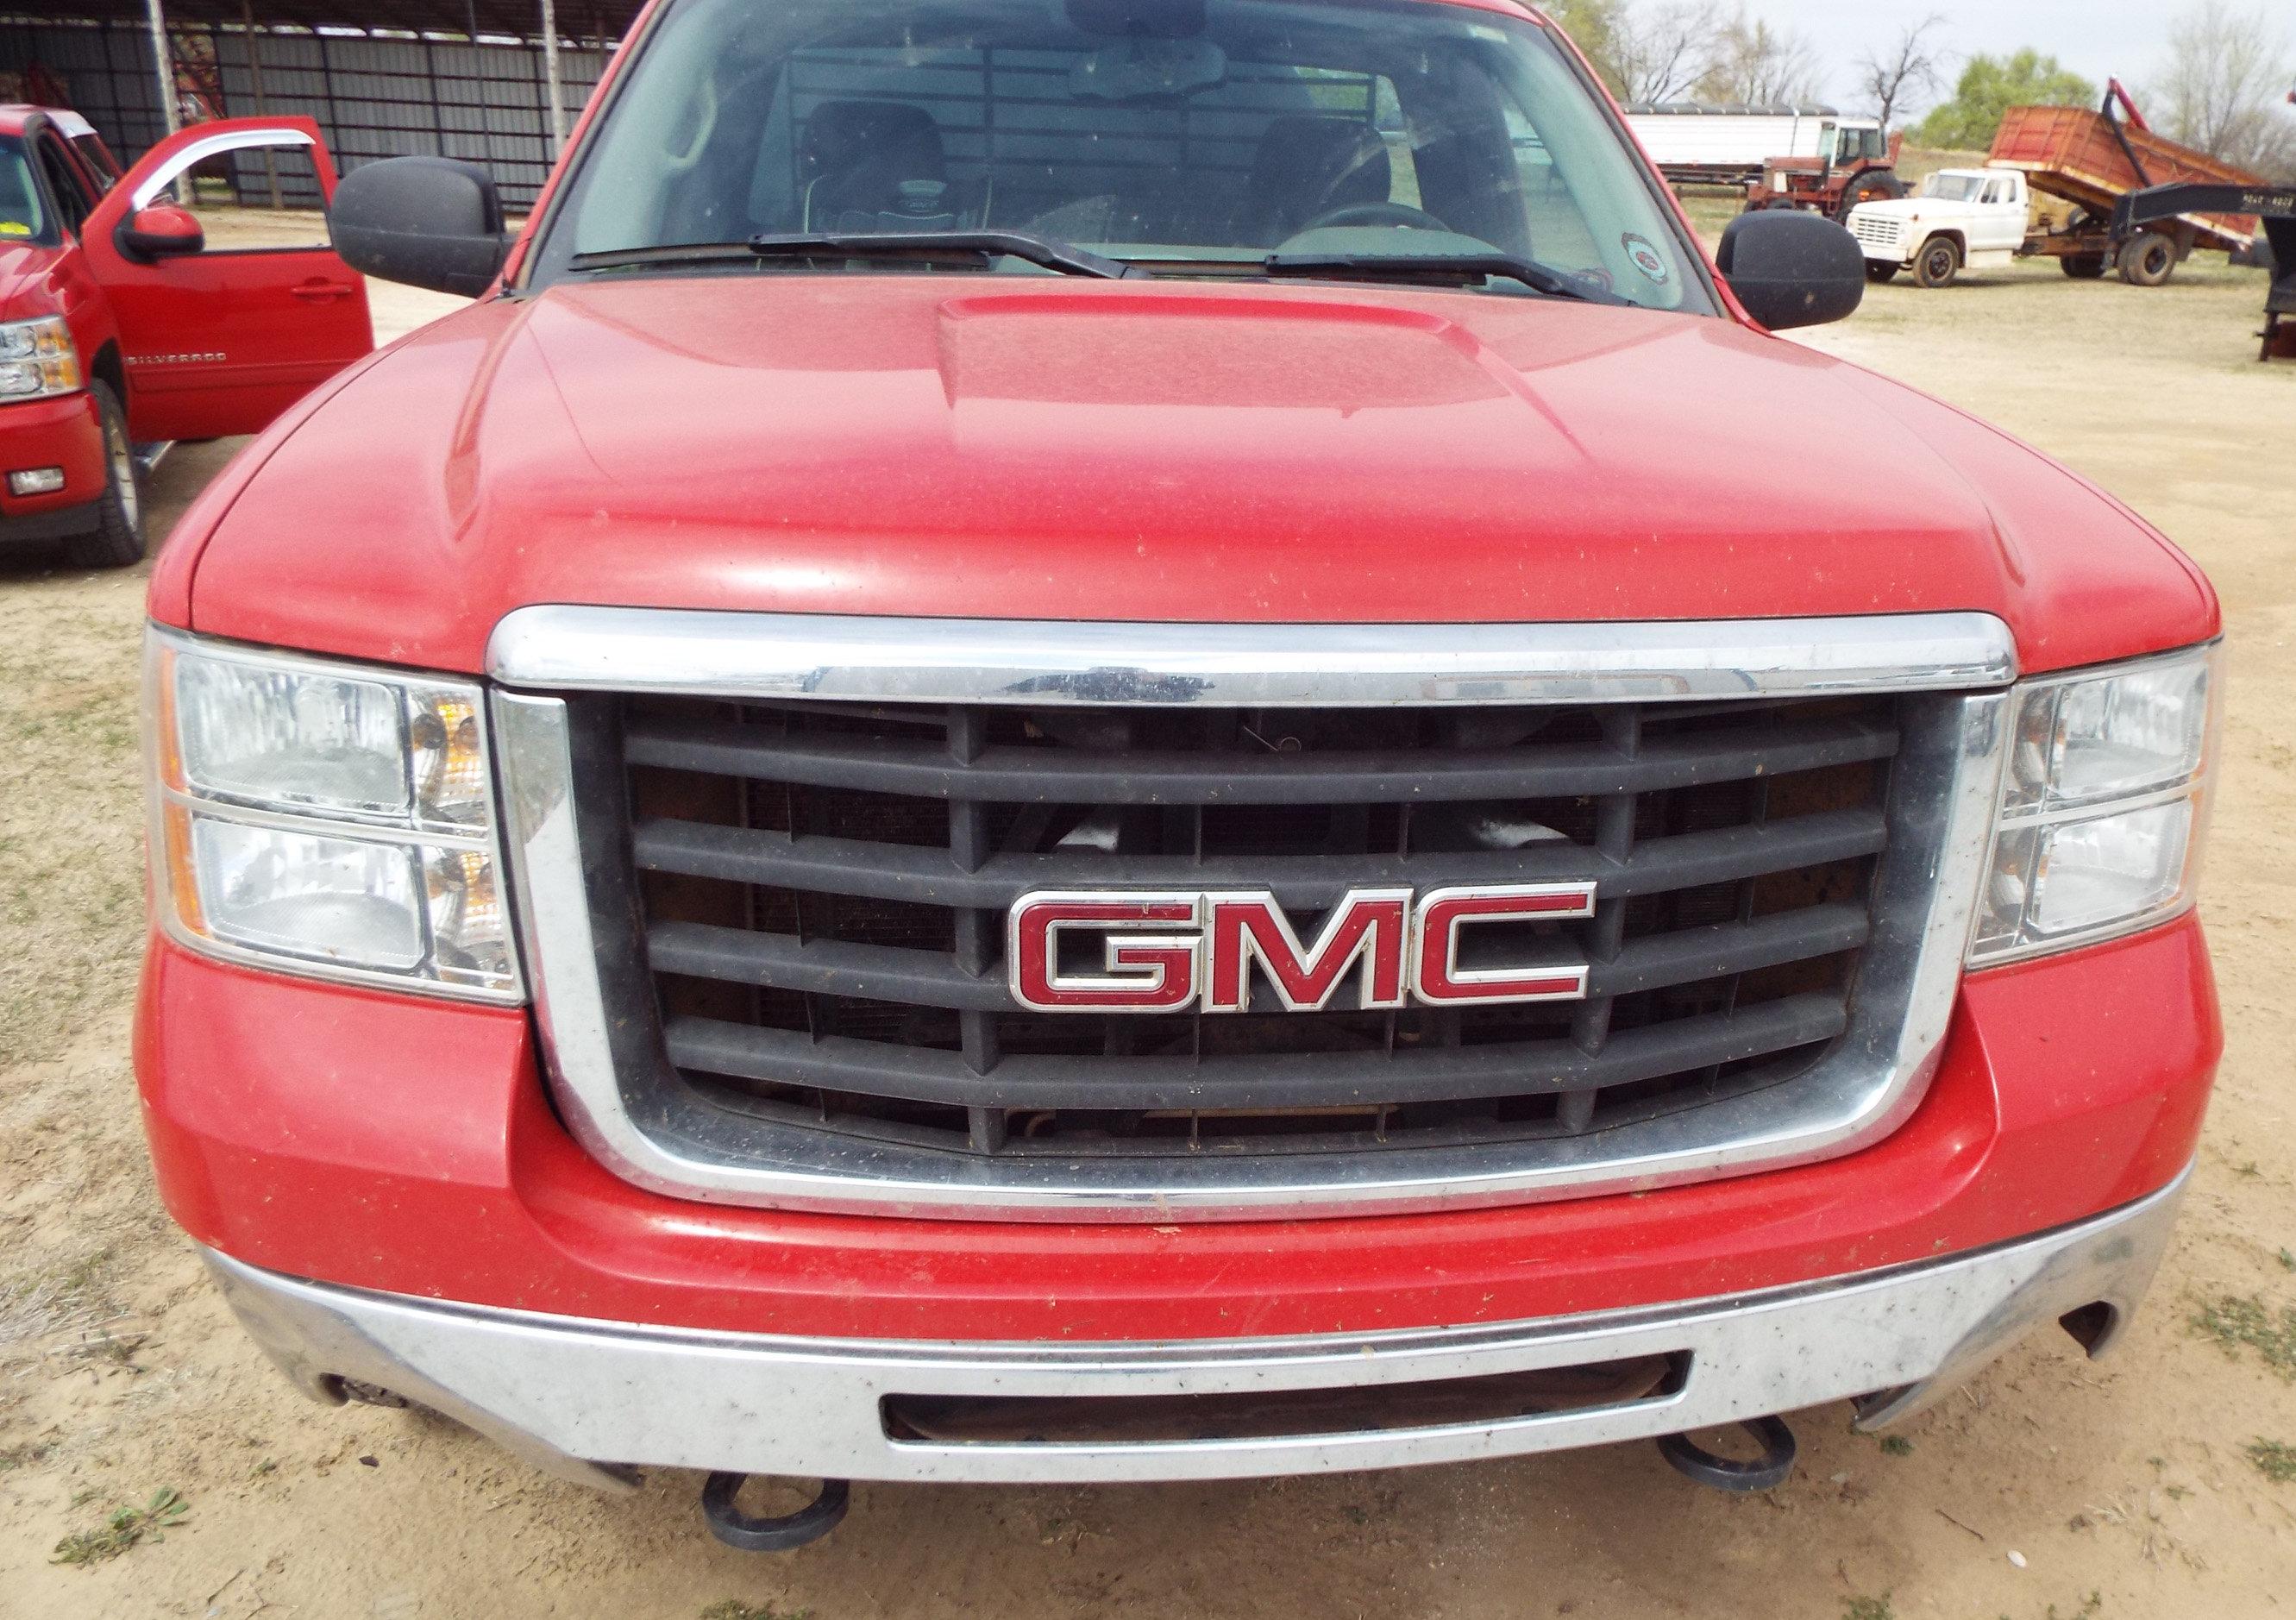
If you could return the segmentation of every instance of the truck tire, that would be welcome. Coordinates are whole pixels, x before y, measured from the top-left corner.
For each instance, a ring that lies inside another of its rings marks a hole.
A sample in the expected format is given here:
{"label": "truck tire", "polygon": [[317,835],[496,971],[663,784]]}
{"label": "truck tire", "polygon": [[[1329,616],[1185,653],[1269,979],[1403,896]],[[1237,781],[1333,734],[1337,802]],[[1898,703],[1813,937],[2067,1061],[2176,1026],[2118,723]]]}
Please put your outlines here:
{"label": "truck tire", "polygon": [[1948,286],[1955,280],[1964,264],[1960,247],[1950,237],[1938,236],[1925,241],[1918,251],[1914,265],[1915,280],[1923,288],[1932,289]]}
{"label": "truck tire", "polygon": [[2067,277],[2076,279],[2098,279],[2103,277],[2108,265],[2108,256],[2102,252],[2063,255],[2059,260],[2061,269]]}
{"label": "truck tire", "polygon": [[1866,265],[1866,273],[1868,282],[1875,284],[1885,284],[1894,279],[1901,267],[1896,264],[1868,259]]}
{"label": "truck tire", "polygon": [[65,555],[71,566],[86,568],[116,568],[128,566],[143,559],[146,551],[141,477],[120,401],[106,383],[96,380],[88,385],[101,413],[107,474],[106,489],[98,504],[98,522],[94,530],[66,541]]}
{"label": "truck tire", "polygon": [[1907,194],[1907,188],[1893,171],[1886,169],[1871,169],[1860,173],[1845,185],[1834,218],[1846,225],[1850,211],[1862,202],[1901,198]]}
{"label": "truck tire", "polygon": [[2146,229],[2122,245],[2117,259],[2121,278],[2131,285],[2157,288],[2170,279],[2178,259],[2176,242],[2164,233]]}

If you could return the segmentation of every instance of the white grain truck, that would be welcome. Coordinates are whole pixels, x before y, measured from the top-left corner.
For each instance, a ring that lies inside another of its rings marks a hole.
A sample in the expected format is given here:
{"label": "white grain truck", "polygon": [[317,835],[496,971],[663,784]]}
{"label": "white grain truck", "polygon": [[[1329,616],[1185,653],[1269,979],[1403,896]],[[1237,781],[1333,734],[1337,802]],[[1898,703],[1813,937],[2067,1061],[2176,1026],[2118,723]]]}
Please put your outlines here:
{"label": "white grain truck", "polygon": [[1831,107],[1706,105],[1670,103],[1634,104],[1626,110],[1628,124],[1658,168],[1675,184],[1739,185],[1759,178],[1768,160],[1801,157],[1847,164],[1882,154],[1885,143],[1878,119],[1844,116]]}

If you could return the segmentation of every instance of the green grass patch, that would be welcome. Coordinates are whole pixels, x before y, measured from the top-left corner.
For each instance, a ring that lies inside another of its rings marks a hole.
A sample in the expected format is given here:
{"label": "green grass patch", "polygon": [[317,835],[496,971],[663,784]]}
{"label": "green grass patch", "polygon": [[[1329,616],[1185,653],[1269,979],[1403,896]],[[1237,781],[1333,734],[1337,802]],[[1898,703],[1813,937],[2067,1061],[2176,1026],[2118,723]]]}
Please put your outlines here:
{"label": "green grass patch", "polygon": [[1886,1592],[1880,1597],[1857,1596],[1845,1599],[1842,1613],[1842,1620],[1897,1620],[1890,1601],[1890,1594]]}
{"label": "green grass patch", "polygon": [[2280,1305],[2276,1311],[2258,1296],[2224,1295],[2208,1303],[2189,1320],[2193,1332],[2214,1339],[2228,1354],[2237,1357],[2243,1346],[2255,1352],[2268,1368],[2288,1381],[2296,1382],[2296,1306]]}
{"label": "green grass patch", "polygon": [[2267,1479],[2276,1484],[2296,1483],[2296,1447],[2284,1442],[2258,1437],[2244,1449],[2246,1456]]}
{"label": "green grass patch", "polygon": [[119,1557],[140,1543],[164,1540],[164,1530],[178,1525],[188,1512],[189,1504],[176,1490],[163,1487],[142,1508],[125,1506],[116,1509],[101,1527],[68,1535],[56,1544],[54,1564],[87,1566]]}

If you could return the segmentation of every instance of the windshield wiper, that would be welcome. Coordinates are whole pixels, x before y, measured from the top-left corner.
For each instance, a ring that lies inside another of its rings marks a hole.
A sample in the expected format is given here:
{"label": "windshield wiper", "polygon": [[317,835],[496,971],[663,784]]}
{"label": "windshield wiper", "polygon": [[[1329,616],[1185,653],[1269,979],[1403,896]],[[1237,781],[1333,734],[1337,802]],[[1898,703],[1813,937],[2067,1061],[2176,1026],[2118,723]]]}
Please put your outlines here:
{"label": "windshield wiper", "polygon": [[750,239],[749,251],[761,258],[849,257],[932,259],[963,256],[986,260],[1001,256],[1012,257],[1061,273],[1107,279],[1150,278],[1150,271],[1067,243],[1021,233],[996,230],[958,230],[906,233],[762,234]]}
{"label": "windshield wiper", "polygon": [[960,261],[982,266],[996,257],[1013,257],[1060,273],[1108,279],[1152,278],[1151,271],[1069,244],[1020,233],[988,229],[906,233],[823,233],[761,234],[739,243],[667,245],[579,254],[570,261],[574,270],[590,270],[783,259],[843,259],[931,262]]}
{"label": "windshield wiper", "polygon": [[1571,275],[1530,259],[1496,251],[1431,253],[1279,252],[1268,255],[1260,264],[1267,275],[1395,281],[1416,277],[1506,279],[1517,282],[1541,294],[1610,305],[1629,305],[1632,301],[1583,278]]}

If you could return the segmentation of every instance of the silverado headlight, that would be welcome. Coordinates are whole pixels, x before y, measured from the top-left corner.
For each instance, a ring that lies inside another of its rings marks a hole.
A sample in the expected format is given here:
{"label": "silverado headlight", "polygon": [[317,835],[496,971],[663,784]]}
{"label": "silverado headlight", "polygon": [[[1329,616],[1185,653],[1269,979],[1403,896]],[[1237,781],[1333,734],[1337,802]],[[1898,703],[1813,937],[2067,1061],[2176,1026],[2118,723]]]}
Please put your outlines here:
{"label": "silverado headlight", "polygon": [[70,332],[61,316],[0,324],[0,400],[12,400],[76,392],[84,383],[79,360]]}
{"label": "silverado headlight", "polygon": [[504,905],[481,690],[474,684],[221,646],[155,629],[147,653],[155,902],[163,925],[176,940],[226,958],[351,980],[494,999],[516,999],[520,990]]}
{"label": "silverado headlight", "polygon": [[2175,916],[2191,904],[2197,879],[2221,684],[2218,649],[2212,647],[2024,683],[2013,694],[2012,752],[1970,952],[1971,966],[1986,966],[2137,931]]}

